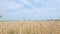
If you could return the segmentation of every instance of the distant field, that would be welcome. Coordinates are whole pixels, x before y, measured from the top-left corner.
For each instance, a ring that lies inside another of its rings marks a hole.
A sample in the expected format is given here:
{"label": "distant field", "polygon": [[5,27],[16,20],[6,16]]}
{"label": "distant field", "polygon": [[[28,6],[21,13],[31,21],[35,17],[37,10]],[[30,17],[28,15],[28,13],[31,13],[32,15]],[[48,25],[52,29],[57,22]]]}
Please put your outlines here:
{"label": "distant field", "polygon": [[0,34],[60,34],[60,21],[37,21],[39,20],[35,21],[30,21],[32,20],[28,21],[0,21]]}

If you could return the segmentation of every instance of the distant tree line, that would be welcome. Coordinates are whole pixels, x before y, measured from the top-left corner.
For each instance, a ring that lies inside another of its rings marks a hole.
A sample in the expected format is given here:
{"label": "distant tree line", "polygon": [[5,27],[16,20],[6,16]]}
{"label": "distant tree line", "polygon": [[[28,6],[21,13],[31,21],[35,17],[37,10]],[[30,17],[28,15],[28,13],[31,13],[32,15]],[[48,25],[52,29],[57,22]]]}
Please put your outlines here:
{"label": "distant tree line", "polygon": [[1,14],[0,17],[2,17]]}

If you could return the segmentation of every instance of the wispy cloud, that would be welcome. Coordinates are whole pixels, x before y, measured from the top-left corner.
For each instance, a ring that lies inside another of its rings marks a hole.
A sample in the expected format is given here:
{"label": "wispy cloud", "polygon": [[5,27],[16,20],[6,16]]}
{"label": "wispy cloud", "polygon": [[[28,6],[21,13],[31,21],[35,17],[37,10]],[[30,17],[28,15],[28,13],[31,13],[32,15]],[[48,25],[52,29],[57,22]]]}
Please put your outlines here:
{"label": "wispy cloud", "polygon": [[11,10],[17,9],[23,6],[22,4],[17,4],[16,2],[12,1],[3,0],[1,1],[0,2],[0,9],[13,9]]}
{"label": "wispy cloud", "polygon": [[2,13],[5,17],[4,18],[8,19],[9,18],[13,19],[17,18],[16,19],[21,17],[19,16],[27,18],[30,19],[28,18],[37,19],[41,19],[42,17],[45,18],[46,17],[47,19],[48,16],[55,17],[59,17],[60,13],[60,1],[59,3],[60,0],[0,0],[0,13]]}

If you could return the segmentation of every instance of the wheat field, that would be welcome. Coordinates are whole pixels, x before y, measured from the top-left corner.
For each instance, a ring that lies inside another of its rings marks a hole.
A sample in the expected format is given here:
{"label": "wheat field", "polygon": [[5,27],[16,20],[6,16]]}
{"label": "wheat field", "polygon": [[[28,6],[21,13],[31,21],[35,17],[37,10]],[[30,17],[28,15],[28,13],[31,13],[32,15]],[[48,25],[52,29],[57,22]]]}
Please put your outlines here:
{"label": "wheat field", "polygon": [[1,21],[0,24],[0,34],[60,34],[60,21]]}

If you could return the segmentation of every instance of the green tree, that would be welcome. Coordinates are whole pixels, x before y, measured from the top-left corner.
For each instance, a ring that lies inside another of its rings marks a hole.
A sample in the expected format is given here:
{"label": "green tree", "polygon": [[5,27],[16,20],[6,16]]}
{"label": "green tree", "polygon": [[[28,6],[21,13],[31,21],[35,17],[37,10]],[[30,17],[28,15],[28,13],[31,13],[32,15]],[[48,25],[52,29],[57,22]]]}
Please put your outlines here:
{"label": "green tree", "polygon": [[1,14],[0,17],[0,21],[2,17],[2,16]]}

